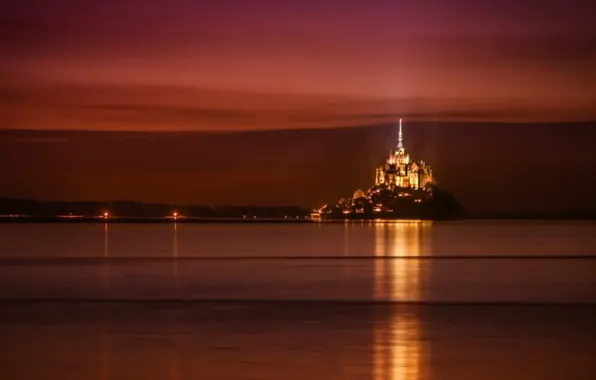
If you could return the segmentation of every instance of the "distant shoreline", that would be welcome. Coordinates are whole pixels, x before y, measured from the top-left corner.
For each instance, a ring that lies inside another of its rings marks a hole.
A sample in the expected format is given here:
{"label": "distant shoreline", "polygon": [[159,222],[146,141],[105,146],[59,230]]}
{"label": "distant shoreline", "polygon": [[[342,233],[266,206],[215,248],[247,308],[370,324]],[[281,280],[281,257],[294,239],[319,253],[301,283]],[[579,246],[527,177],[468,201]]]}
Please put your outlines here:
{"label": "distant shoreline", "polygon": [[473,216],[454,219],[371,219],[341,219],[313,220],[307,217],[291,218],[268,218],[264,217],[250,218],[232,218],[182,217],[178,218],[168,217],[111,217],[107,218],[97,217],[52,217],[4,216],[0,215],[0,224],[17,224],[40,223],[65,224],[180,224],[223,224],[227,223],[236,224],[261,224],[265,223],[274,224],[289,224],[320,223],[327,224],[350,223],[391,222],[454,222],[499,220],[506,221],[596,221],[596,215],[591,215],[571,217],[555,216],[550,215],[544,216]]}
{"label": "distant shoreline", "polygon": [[0,223],[101,223],[99,224],[112,223],[151,224],[194,223],[314,223],[311,219],[303,217],[301,218],[263,218],[219,217],[212,218],[206,217],[180,217],[176,218],[170,217],[108,217],[110,218],[77,216],[54,217],[50,216],[46,217],[34,217],[22,216],[18,217],[6,216],[0,216]]}
{"label": "distant shoreline", "polygon": [[[170,204],[157,204],[128,201],[84,201],[66,202],[8,198],[0,197],[0,223],[174,223],[309,223],[320,222],[310,218],[313,209],[301,206],[226,206]],[[455,215],[440,213],[402,212],[395,215],[385,215],[379,219],[386,220],[468,221],[487,220],[548,220],[571,221],[596,221],[596,210],[578,211],[541,212],[505,211],[464,211]],[[359,216],[353,215],[347,220],[351,223],[376,221],[381,216],[367,214]],[[323,216],[322,223],[346,223],[343,215]]]}

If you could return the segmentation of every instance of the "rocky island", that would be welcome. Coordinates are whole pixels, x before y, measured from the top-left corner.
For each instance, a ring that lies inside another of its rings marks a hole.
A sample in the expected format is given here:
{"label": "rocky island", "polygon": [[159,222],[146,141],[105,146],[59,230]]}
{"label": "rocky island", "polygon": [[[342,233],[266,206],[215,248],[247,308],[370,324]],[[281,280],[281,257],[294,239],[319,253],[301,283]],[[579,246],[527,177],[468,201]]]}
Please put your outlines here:
{"label": "rocky island", "polygon": [[351,197],[340,199],[336,204],[323,206],[312,213],[311,218],[315,220],[360,219],[449,219],[456,218],[462,213],[462,207],[451,193],[437,186],[431,167],[424,160],[413,160],[404,146],[403,142],[402,119],[399,123],[398,143],[396,149],[391,150],[389,155],[384,164],[376,169],[374,185],[366,191],[359,189],[355,191]]}

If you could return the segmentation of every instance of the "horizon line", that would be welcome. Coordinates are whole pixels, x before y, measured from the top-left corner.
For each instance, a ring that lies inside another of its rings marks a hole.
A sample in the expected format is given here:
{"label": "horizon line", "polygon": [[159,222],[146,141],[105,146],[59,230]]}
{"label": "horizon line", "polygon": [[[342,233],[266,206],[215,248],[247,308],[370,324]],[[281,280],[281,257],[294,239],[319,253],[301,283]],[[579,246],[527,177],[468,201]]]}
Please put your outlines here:
{"label": "horizon line", "polygon": [[[384,122],[356,125],[320,126],[287,127],[279,128],[235,129],[225,129],[221,130],[213,129],[152,129],[148,130],[138,129],[123,129],[119,130],[109,129],[74,129],[70,128],[66,129],[14,128],[6,128],[0,127],[0,133],[9,132],[46,132],[50,133],[54,132],[73,133],[126,133],[149,134],[190,134],[194,133],[213,134],[231,134],[254,133],[287,132],[299,132],[344,129],[357,129],[385,127],[398,123],[400,118],[398,116],[395,122]],[[472,121],[463,121],[441,120],[443,121],[416,119],[407,121],[407,124],[417,124],[472,125],[505,125],[509,126],[516,125],[524,126],[529,125],[562,125],[585,124],[596,123],[596,118],[592,119],[573,120],[553,121],[488,121],[484,120]]]}

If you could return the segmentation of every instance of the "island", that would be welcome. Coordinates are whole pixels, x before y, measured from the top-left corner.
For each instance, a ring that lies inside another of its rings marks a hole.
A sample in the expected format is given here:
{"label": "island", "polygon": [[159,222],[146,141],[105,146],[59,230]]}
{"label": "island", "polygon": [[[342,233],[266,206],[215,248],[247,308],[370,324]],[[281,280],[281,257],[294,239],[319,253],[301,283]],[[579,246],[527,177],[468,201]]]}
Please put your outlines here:
{"label": "island", "polygon": [[312,220],[389,219],[453,219],[462,216],[463,208],[452,194],[436,184],[431,167],[424,160],[414,160],[404,146],[403,141],[402,119],[399,119],[399,126],[397,148],[391,150],[384,164],[376,169],[374,185],[366,191],[359,189],[355,191],[351,197],[341,199],[335,204],[322,206],[311,214]]}

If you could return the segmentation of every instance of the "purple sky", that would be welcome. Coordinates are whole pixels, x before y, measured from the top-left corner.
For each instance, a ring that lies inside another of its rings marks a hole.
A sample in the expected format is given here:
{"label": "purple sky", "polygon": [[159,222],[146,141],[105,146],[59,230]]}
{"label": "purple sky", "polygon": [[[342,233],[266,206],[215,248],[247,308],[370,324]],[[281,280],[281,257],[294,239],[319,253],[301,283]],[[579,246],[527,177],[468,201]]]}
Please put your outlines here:
{"label": "purple sky", "polygon": [[8,12],[0,12],[1,34],[10,45],[2,63],[4,98],[0,111],[7,117],[3,127],[22,129],[179,130],[231,129],[236,130],[341,126],[392,120],[398,115],[412,119],[441,120],[559,121],[596,119],[596,25],[593,21],[596,7],[583,0],[557,1],[363,1],[312,0],[298,1],[230,0],[204,1],[126,1],[24,0],[8,5]]}

